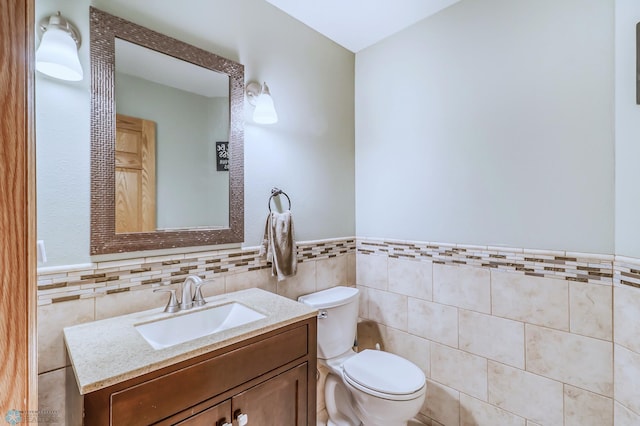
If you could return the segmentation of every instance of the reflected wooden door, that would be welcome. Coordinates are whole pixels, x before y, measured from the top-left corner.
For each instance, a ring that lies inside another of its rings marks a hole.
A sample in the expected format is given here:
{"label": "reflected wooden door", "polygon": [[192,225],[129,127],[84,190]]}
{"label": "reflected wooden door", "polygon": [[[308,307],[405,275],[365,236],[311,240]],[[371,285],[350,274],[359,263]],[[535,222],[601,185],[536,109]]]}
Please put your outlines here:
{"label": "reflected wooden door", "polygon": [[149,232],[156,230],[156,174],[155,170],[156,130],[155,122],[125,115],[117,114],[116,119],[115,163],[116,167],[115,174],[116,193],[115,207],[116,233]]}

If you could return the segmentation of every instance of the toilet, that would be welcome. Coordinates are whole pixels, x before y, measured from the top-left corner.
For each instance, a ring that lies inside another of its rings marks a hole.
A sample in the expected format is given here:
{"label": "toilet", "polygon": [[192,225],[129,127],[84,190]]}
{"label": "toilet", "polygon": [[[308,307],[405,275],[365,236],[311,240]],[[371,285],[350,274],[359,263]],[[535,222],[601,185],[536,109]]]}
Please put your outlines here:
{"label": "toilet", "polygon": [[353,349],[357,326],[359,289],[339,286],[299,297],[297,301],[318,309],[317,353],[319,363],[328,367],[329,371],[325,385],[325,400],[329,417],[328,426],[397,426],[406,425],[419,411],[425,399],[426,385],[425,375],[419,367],[404,358],[387,352],[369,349],[356,353]]}

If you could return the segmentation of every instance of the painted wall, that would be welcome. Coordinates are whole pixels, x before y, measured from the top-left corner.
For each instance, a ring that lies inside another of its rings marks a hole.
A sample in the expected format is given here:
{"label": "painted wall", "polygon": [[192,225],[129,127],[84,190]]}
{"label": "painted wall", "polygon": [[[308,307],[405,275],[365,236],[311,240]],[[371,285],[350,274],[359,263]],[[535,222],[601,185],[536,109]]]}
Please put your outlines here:
{"label": "painted wall", "polygon": [[356,55],[356,235],[427,241],[614,253],[614,215],[613,2],[605,0],[526,1],[490,0],[460,2]]}
{"label": "painted wall", "polygon": [[80,55],[85,74],[84,81],[77,83],[65,83],[36,75],[36,105],[38,212],[38,238],[46,241],[50,266],[89,262],[89,146],[89,42],[88,8],[90,4],[109,12],[245,64],[245,81],[268,81],[280,119],[279,124],[268,126],[254,125],[251,120],[252,107],[245,103],[245,246],[257,246],[261,240],[267,211],[267,202],[272,186],[283,188],[292,199],[297,240],[309,240],[355,235],[354,150],[354,55],[262,0],[214,1],[191,0],[154,2],[153,9],[144,0],[36,0],[36,19],[59,10],[78,26],[83,36]]}
{"label": "painted wall", "polygon": [[160,84],[123,73],[116,73],[116,112],[156,122],[156,137],[157,227],[162,229],[211,225],[228,227],[229,187],[228,172],[216,170],[216,141],[228,141],[229,105],[228,98],[211,98]]}
{"label": "painted wall", "polygon": [[615,57],[615,91],[616,177],[616,210],[615,219],[616,227],[615,238],[617,254],[634,257],[640,257],[640,220],[639,216],[640,206],[640,169],[636,160],[640,157],[640,106],[636,105],[635,97],[636,83],[636,41],[635,26],[640,20],[640,3],[633,0],[616,0]]}

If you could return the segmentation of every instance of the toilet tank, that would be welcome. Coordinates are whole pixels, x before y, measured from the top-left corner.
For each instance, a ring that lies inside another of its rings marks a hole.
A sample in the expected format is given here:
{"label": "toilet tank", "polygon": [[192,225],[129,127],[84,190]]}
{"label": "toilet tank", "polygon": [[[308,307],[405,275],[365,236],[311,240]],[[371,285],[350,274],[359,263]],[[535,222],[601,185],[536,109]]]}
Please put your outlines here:
{"label": "toilet tank", "polygon": [[298,301],[319,310],[317,339],[318,345],[318,358],[329,359],[344,354],[353,347],[356,334],[358,315],[359,311],[358,304],[359,290],[351,287],[338,286],[299,297]]}

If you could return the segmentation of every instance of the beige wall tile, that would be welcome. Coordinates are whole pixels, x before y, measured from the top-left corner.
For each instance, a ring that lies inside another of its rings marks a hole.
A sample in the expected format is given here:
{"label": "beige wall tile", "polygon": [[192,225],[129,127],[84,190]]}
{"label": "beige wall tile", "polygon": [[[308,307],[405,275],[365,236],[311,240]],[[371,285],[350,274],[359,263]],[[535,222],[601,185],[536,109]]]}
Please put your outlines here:
{"label": "beige wall tile", "polygon": [[459,310],[459,345],[460,349],[519,368],[524,369],[524,323],[469,311],[465,310]]}
{"label": "beige wall tile", "polygon": [[613,329],[612,324],[613,317],[612,286],[605,286],[594,284],[571,282],[569,285],[570,297],[570,332],[607,340],[612,340]]}
{"label": "beige wall tile", "polygon": [[402,259],[389,258],[388,263],[388,285],[389,291],[427,300],[432,300],[432,263],[424,261],[413,261]]}
{"label": "beige wall tile", "polygon": [[531,420],[542,425],[563,425],[563,387],[562,383],[495,362],[488,361],[488,402],[513,413]]}
{"label": "beige wall tile", "polygon": [[95,317],[94,299],[81,299],[72,301],[55,303],[38,307],[37,319],[38,347],[38,372],[40,373],[58,369],[67,365],[65,348],[62,329],[65,327],[83,323],[93,321]]}
{"label": "beige wall tile", "polygon": [[491,302],[490,273],[487,269],[458,266],[454,266],[435,264],[433,266],[433,300],[437,302],[479,312],[487,313],[491,313]]}
{"label": "beige wall tile", "polygon": [[457,308],[432,302],[411,298],[408,299],[408,329],[409,333],[457,348],[458,346],[458,312]]}
{"label": "beige wall tile", "polygon": [[348,284],[347,264],[347,260],[346,256],[338,256],[332,258],[316,260],[316,286],[318,290],[330,288],[339,285],[344,286]]}
{"label": "beige wall tile", "polygon": [[201,287],[202,293],[205,298],[223,294],[225,293],[225,278],[221,276],[205,280],[205,284]]}
{"label": "beige wall tile", "polygon": [[456,390],[435,382],[428,380],[425,401],[421,412],[428,417],[435,420],[445,426],[450,426],[459,425],[460,413],[460,393]]}
{"label": "beige wall tile", "polygon": [[365,319],[371,319],[369,315],[369,300],[368,287],[360,286],[360,285],[356,287],[359,291],[359,317]]}
{"label": "beige wall tile", "polygon": [[317,419],[316,426],[326,426],[328,421],[328,414],[326,410],[326,409],[323,410],[317,413]]}
{"label": "beige wall tile", "polygon": [[[96,320],[118,316],[166,306],[169,300],[169,294],[164,292],[153,292],[157,287],[153,288],[149,287],[148,288],[104,295],[95,299]],[[178,284],[167,286],[163,286],[162,289],[175,289],[177,300],[181,301],[181,286]]]}
{"label": "beige wall tile", "polygon": [[66,392],[65,385],[66,373],[65,368],[55,370],[38,375],[38,408],[42,416],[37,424],[56,425],[66,425],[65,400]]}
{"label": "beige wall tile", "polygon": [[460,395],[460,426],[476,426],[481,425],[494,426],[525,426],[525,419],[482,401],[462,393]]}
{"label": "beige wall tile", "polygon": [[526,426],[543,426],[539,424],[531,421],[527,419]]}
{"label": "beige wall tile", "polygon": [[316,284],[316,262],[314,261],[303,262],[298,264],[297,274],[293,277],[277,282],[277,293],[282,296],[295,300],[300,296],[317,291]]}
{"label": "beige wall tile", "polygon": [[487,359],[442,345],[435,343],[431,343],[431,378],[438,382],[485,401],[487,400]]}
{"label": "beige wall tile", "polygon": [[225,292],[227,293],[252,288],[260,288],[273,293],[276,293],[277,289],[277,278],[271,275],[271,268],[238,273],[225,276]]}
{"label": "beige wall tile", "polygon": [[328,373],[329,375],[329,371],[326,366],[318,364],[317,369],[319,373],[319,378],[317,382],[316,389],[316,395],[317,393],[316,402],[316,411],[320,412],[326,409],[325,394],[324,395],[325,388],[325,384]]}
{"label": "beige wall tile", "polygon": [[616,401],[614,404],[614,426],[636,426],[640,425],[640,415],[633,412]]}
{"label": "beige wall tile", "polygon": [[380,323],[400,330],[407,331],[407,296],[397,294],[379,290],[369,289],[368,292],[369,304],[368,308],[369,312],[369,317],[373,320]]}
{"label": "beige wall tile", "polygon": [[568,331],[569,327],[569,312],[568,285],[566,281],[547,278],[533,277],[515,273],[491,271],[492,313],[497,316]]}
{"label": "beige wall tile", "polygon": [[614,334],[615,342],[628,348],[640,354],[640,289],[633,288],[628,286],[614,287],[614,305],[615,327]]}
{"label": "beige wall tile", "polygon": [[382,326],[381,331],[385,349],[387,351],[399,355],[412,362],[422,369],[426,376],[430,377],[430,341],[426,339],[401,331],[391,328]]}
{"label": "beige wall tile", "polygon": [[564,426],[613,426],[613,403],[612,399],[584,390],[565,384],[564,389],[564,417],[565,421]]}
{"label": "beige wall tile", "polygon": [[528,371],[607,396],[612,396],[613,388],[613,347],[612,343],[601,340],[527,324],[525,328],[526,342],[526,366]]}
{"label": "beige wall tile", "polygon": [[615,398],[618,402],[634,412],[640,414],[640,354],[633,352],[622,346],[615,344]]}
{"label": "beige wall tile", "polygon": [[377,289],[386,290],[388,289],[388,277],[387,266],[388,258],[384,256],[368,255],[357,253],[356,258],[356,276],[357,284]]}
{"label": "beige wall tile", "polygon": [[347,285],[351,286],[355,286],[357,281],[356,280],[356,253],[350,253],[346,255],[347,259]]}
{"label": "beige wall tile", "polygon": [[418,413],[414,418],[414,420],[410,421],[407,426],[434,426],[433,420],[421,413]]}

